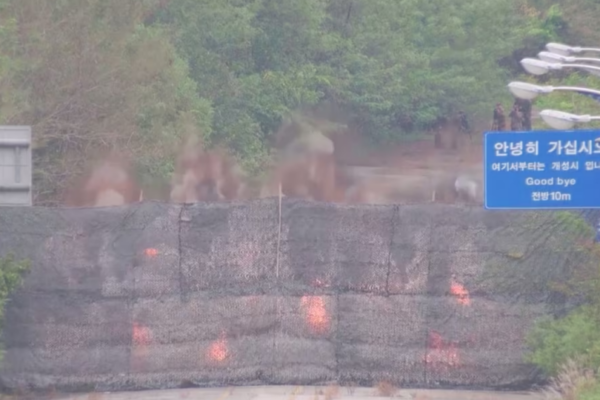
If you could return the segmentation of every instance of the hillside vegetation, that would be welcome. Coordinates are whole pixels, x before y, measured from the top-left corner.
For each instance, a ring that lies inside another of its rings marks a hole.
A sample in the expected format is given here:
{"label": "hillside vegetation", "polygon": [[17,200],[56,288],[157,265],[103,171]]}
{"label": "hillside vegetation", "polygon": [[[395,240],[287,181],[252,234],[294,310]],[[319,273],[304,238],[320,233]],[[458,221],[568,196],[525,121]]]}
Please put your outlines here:
{"label": "hillside vegetation", "polygon": [[511,101],[505,86],[508,79],[522,73],[517,60],[538,51],[548,40],[568,40],[580,45],[598,39],[592,15],[600,16],[599,6],[592,1],[487,0],[233,0],[0,0],[0,123],[33,125],[35,136],[35,203],[54,205],[66,186],[92,158],[115,149],[133,158],[142,181],[166,180],[172,171],[174,156],[183,136],[198,135],[209,145],[223,145],[233,151],[249,172],[259,171],[270,158],[274,132],[288,113],[301,108],[333,107],[354,129],[378,145],[396,141],[426,132],[438,119],[464,109],[471,115],[489,119],[491,105],[499,100]]}

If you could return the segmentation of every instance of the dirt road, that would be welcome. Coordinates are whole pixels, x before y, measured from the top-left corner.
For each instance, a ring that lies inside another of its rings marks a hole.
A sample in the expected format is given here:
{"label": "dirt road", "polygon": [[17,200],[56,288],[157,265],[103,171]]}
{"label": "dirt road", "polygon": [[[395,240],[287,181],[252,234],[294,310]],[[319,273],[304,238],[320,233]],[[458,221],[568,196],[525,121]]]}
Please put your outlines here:
{"label": "dirt road", "polygon": [[63,397],[60,400],[334,400],[380,400],[386,398],[390,398],[406,400],[542,400],[543,396],[521,392],[496,392],[474,391],[424,390],[399,390],[392,396],[382,396],[375,388],[334,388],[302,386],[258,386],[253,387],[216,388],[206,389],[184,389],[157,391],[86,394]]}

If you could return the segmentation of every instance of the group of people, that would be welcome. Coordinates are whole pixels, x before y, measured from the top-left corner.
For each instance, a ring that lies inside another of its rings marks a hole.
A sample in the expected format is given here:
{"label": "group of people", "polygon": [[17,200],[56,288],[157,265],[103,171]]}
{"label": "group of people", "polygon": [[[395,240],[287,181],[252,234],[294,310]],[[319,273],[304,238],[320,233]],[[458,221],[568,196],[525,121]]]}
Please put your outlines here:
{"label": "group of people", "polygon": [[[531,101],[517,98],[515,101],[509,114],[510,124],[510,131],[531,131],[531,114],[532,110]],[[506,131],[506,118],[503,107],[500,103],[497,103],[494,109],[493,116],[493,121],[491,129],[493,131]]]}

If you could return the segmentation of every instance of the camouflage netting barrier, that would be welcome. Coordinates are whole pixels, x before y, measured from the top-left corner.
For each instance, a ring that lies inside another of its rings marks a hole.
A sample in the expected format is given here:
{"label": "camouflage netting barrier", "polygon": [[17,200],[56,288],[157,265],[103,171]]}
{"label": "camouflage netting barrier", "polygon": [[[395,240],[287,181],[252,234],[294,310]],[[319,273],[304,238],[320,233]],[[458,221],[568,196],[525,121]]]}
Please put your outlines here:
{"label": "camouflage netting barrier", "polygon": [[[521,387],[536,382],[537,371],[523,361],[525,332],[537,317],[547,312],[547,299],[536,295],[515,301],[512,294],[498,294],[482,276],[486,267],[516,251],[527,251],[536,235],[526,235],[525,214],[436,205],[394,206],[345,206],[284,200],[280,211],[277,198],[247,203],[180,205],[144,203],[135,206],[99,209],[0,208],[0,256],[11,252],[31,260],[33,268],[7,308],[5,332],[6,351],[1,379],[5,387],[117,390],[174,387],[182,385],[307,384],[332,381],[368,384],[385,379],[404,386]],[[541,265],[560,261],[539,251],[530,259]]]}

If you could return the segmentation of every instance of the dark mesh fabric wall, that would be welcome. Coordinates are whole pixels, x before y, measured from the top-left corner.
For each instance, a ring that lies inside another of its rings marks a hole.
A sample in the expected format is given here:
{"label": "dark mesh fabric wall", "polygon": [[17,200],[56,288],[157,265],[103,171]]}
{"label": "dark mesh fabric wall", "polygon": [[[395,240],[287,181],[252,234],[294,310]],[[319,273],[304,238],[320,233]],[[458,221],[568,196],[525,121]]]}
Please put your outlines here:
{"label": "dark mesh fabric wall", "polygon": [[498,284],[485,279],[485,271],[517,250],[528,254],[528,265],[566,262],[547,255],[533,233],[552,214],[538,214],[537,219],[522,213],[487,212],[477,208],[431,205],[397,206],[345,206],[284,200],[280,211],[277,198],[249,203],[178,205],[147,203],[122,208],[80,209],[0,208],[0,256],[11,252],[32,260],[32,269],[8,306],[5,329],[5,355],[1,381],[8,388],[18,387],[107,390],[175,387],[180,385],[303,384],[331,382],[367,384],[386,379],[403,386],[520,387],[536,382],[536,370],[524,362],[524,335],[535,319],[550,310],[543,289],[523,298],[496,290]]}

